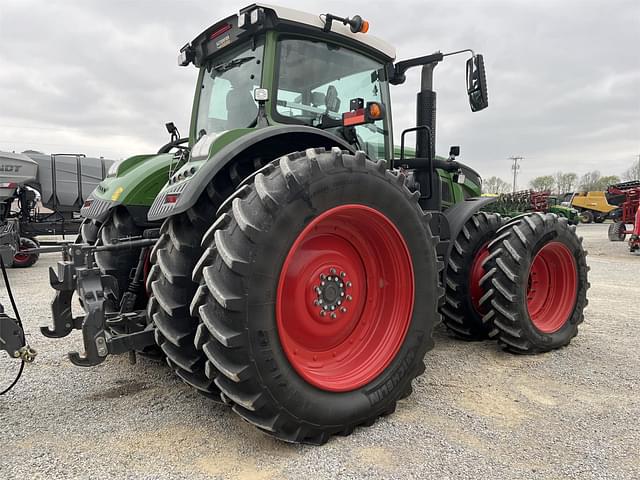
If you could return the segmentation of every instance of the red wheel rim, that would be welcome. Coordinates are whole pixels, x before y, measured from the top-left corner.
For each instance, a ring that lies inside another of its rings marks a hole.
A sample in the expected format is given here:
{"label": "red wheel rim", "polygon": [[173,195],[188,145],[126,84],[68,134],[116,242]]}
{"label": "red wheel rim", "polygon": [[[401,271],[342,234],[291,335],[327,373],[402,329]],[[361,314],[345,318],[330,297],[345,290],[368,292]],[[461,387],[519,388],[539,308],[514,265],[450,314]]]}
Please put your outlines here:
{"label": "red wheel rim", "polygon": [[278,332],[284,352],[293,367],[306,381],[320,389],[337,392],[354,390],[372,381],[391,363],[403,343],[412,317],[415,287],[412,263],[408,248],[400,232],[388,218],[375,209],[361,205],[350,204],[333,208],[316,217],[300,234],[292,246],[283,265],[278,284],[276,311]]}
{"label": "red wheel rim", "polygon": [[28,262],[30,258],[29,254],[20,253],[20,251],[28,250],[28,249],[32,248],[31,246],[27,244],[21,239],[18,251],[14,255],[14,264],[23,264]]}
{"label": "red wheel rim", "polygon": [[480,285],[480,281],[486,272],[482,264],[489,254],[489,251],[487,247],[489,242],[486,242],[477,252],[471,267],[470,280],[470,294],[472,305],[477,313],[481,314],[486,313],[480,309],[480,299],[484,294],[484,290]]}
{"label": "red wheel rim", "polygon": [[540,331],[544,333],[553,333],[561,329],[571,317],[576,301],[578,285],[575,259],[569,249],[563,244],[559,242],[550,242],[541,249],[534,258],[529,273],[527,292],[527,308],[533,325]]}

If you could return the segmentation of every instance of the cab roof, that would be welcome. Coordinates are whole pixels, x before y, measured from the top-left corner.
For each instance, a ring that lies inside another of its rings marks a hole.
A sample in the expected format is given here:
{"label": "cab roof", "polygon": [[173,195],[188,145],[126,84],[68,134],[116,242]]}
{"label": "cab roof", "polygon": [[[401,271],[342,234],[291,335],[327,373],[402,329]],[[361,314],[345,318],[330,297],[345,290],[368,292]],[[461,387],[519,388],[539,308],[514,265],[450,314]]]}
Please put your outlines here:
{"label": "cab roof", "polygon": [[[260,8],[272,11],[278,19],[303,24],[312,27],[317,27],[321,32],[324,27],[325,23],[319,14],[313,14],[285,7],[262,3],[256,3],[244,8],[240,10],[240,15],[256,8]],[[331,31],[338,34],[349,38],[376,50],[380,52],[391,60],[395,59],[396,53],[395,48],[387,42],[375,36],[365,33],[355,33],[351,32],[350,28],[335,20],[332,25]]]}
{"label": "cab roof", "polygon": [[249,38],[265,30],[274,30],[284,33],[318,36],[345,46],[358,49],[383,62],[393,62],[395,58],[395,48],[386,42],[367,33],[354,33],[340,21],[333,20],[330,31],[324,31],[325,24],[323,15],[315,15],[293,9],[259,3],[241,9],[237,15],[232,15],[215,23],[199,35],[190,43],[181,48],[178,60],[179,65],[185,66],[193,62],[198,67],[202,65],[210,58],[228,47],[245,38]]}

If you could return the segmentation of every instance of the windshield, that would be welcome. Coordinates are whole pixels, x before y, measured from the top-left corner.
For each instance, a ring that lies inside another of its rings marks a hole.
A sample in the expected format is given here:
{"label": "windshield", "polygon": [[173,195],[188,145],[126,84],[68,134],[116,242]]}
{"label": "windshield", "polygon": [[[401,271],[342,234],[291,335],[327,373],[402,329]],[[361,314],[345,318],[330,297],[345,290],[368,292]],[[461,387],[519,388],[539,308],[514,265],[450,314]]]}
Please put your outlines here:
{"label": "windshield", "polygon": [[261,80],[263,49],[262,44],[252,48],[248,44],[227,54],[212,59],[203,67],[204,71],[202,78],[195,132],[197,140],[204,135],[212,133],[217,133],[238,128],[244,128],[252,126],[257,117],[258,107],[253,98],[253,89],[260,87]]}
{"label": "windshield", "polygon": [[[335,129],[335,121],[342,120],[342,114],[350,110],[350,99],[363,98],[365,102],[372,101],[387,103],[386,92],[387,84],[378,78],[378,72],[384,67],[381,63],[351,50],[330,44],[308,40],[292,39],[283,39],[279,44],[278,76],[276,97],[276,113],[282,121],[308,125],[321,128],[325,125],[330,125]],[[362,149],[373,158],[385,158],[385,138],[388,130],[385,119],[374,123],[355,127],[358,148]]]}

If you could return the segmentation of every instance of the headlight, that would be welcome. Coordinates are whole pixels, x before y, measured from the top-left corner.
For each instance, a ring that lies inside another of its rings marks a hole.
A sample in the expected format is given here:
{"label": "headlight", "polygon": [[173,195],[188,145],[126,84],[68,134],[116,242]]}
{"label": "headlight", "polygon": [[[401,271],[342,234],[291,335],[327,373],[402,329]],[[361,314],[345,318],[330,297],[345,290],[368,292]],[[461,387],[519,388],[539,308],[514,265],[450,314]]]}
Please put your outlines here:
{"label": "headlight", "polygon": [[123,160],[119,160],[119,161],[113,163],[110,167],[107,173],[107,177],[115,177],[117,174],[119,166],[122,164]]}

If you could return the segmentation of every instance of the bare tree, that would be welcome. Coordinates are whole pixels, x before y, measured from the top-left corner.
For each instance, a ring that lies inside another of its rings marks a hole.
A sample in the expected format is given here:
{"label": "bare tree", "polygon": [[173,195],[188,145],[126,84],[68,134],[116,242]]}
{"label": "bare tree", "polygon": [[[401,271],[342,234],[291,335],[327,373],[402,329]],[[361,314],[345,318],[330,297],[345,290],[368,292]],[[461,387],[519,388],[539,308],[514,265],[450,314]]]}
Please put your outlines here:
{"label": "bare tree", "polygon": [[572,172],[566,173],[559,171],[555,175],[555,185],[556,193],[559,194],[568,193],[573,191],[576,185],[577,179],[577,174]]}
{"label": "bare tree", "polygon": [[611,175],[607,176],[602,176],[597,184],[597,190],[606,190],[609,185],[615,184],[620,182],[620,177],[616,175]]}
{"label": "bare tree", "polygon": [[606,190],[608,186],[620,182],[620,177],[614,175],[602,176],[599,171],[595,170],[596,171],[588,172],[581,177],[579,184],[579,189],[582,191],[601,191]]}
{"label": "bare tree", "polygon": [[593,170],[595,171],[588,172],[581,176],[579,183],[579,190],[584,191],[594,191],[598,190],[597,186],[600,180],[601,176],[600,172],[597,170]]}
{"label": "bare tree", "polygon": [[493,176],[483,180],[482,187],[483,193],[498,194],[506,193],[510,191],[510,186],[507,182],[500,178],[495,176]]}
{"label": "bare tree", "polygon": [[556,183],[554,177],[550,175],[546,175],[544,176],[540,176],[533,179],[530,183],[531,189],[538,191],[551,191]]}
{"label": "bare tree", "polygon": [[638,157],[638,161],[633,163],[622,175],[622,180],[627,181],[640,180],[640,154]]}

